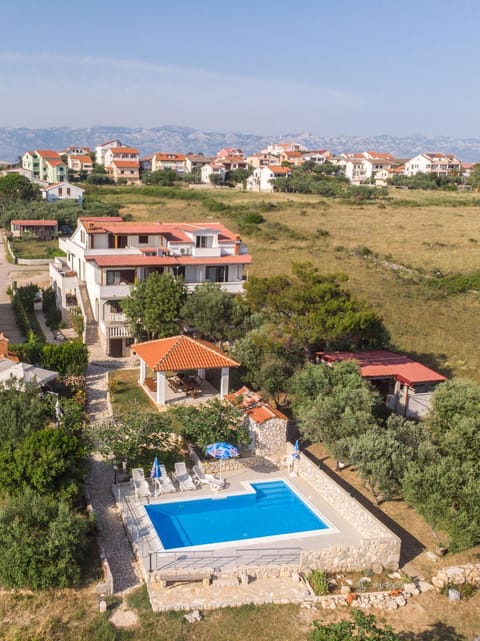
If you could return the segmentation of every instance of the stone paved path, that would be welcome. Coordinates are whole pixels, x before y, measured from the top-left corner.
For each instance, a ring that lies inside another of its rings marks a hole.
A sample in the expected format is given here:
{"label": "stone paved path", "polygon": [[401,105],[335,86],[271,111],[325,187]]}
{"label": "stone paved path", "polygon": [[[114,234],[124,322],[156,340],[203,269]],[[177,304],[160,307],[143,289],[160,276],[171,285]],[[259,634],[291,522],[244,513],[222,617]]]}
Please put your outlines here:
{"label": "stone paved path", "polygon": [[[135,560],[121,520],[115,504],[112,492],[112,487],[114,480],[114,474],[112,466],[97,454],[93,454],[89,460],[88,490],[101,536],[101,545],[108,561],[113,578],[113,589],[116,594],[140,584],[140,580],[135,571]],[[136,363],[136,359],[112,359],[106,356],[99,343],[89,346],[90,363],[87,369],[87,412],[92,423],[99,423],[108,419],[110,415],[106,398],[106,371],[124,366],[131,366]]]}

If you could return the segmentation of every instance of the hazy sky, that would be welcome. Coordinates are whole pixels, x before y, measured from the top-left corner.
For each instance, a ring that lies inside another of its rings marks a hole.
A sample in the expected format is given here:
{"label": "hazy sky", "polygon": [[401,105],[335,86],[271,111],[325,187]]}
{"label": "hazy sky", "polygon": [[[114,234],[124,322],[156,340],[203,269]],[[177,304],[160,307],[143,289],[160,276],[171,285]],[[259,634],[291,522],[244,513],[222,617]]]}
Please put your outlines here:
{"label": "hazy sky", "polygon": [[270,135],[305,131],[322,135],[415,134],[480,137],[478,68],[480,55],[480,3],[476,0],[282,0],[142,0],[83,0],[79,2],[26,0],[3,3],[0,15],[0,126],[29,127],[108,125],[138,127],[181,125],[213,131],[237,131]]}

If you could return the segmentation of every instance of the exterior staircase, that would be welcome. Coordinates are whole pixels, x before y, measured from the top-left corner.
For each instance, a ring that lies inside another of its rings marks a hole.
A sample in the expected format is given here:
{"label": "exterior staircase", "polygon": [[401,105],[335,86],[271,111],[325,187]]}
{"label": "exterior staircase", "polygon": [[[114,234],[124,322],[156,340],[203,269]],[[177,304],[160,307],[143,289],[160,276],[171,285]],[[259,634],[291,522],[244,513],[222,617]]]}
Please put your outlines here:
{"label": "exterior staircase", "polygon": [[84,319],[84,325],[83,340],[86,345],[92,345],[98,341],[98,324],[94,317],[87,291],[85,282],[79,282],[78,288],[80,295],[80,305]]}

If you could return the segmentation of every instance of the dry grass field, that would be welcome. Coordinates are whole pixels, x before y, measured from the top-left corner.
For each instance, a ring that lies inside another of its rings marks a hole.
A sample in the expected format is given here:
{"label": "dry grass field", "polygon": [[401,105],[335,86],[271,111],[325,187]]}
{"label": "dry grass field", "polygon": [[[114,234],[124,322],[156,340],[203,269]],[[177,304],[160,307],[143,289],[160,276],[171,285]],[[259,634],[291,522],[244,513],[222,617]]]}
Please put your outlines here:
{"label": "dry grass field", "polygon": [[[385,203],[354,205],[312,196],[278,194],[266,195],[216,189],[198,191],[196,200],[182,200],[129,188],[98,188],[92,197],[120,205],[122,214],[136,220],[183,221],[219,220],[234,231],[240,231],[254,259],[249,273],[262,276],[288,272],[292,262],[310,261],[323,272],[348,274],[350,290],[373,306],[382,315],[391,335],[392,346],[418,356],[446,372],[480,382],[480,353],[478,349],[480,298],[477,292],[443,296],[427,284],[437,271],[445,275],[480,270],[480,199],[475,194],[392,192]],[[246,607],[206,612],[204,620],[191,626],[177,613],[154,614],[149,610],[143,588],[133,593],[126,603],[140,615],[138,625],[129,630],[113,629],[106,620],[119,606],[119,599],[113,599],[106,615],[99,615],[94,580],[80,589],[32,593],[20,591],[0,592],[0,639],[7,641],[81,641],[88,639],[99,641],[212,641],[258,639],[265,641],[306,641],[313,618],[331,622],[347,617],[346,610],[311,610],[295,606]],[[405,641],[469,641],[480,632],[480,590],[472,597],[453,604],[437,593],[427,593],[412,599],[404,609],[374,612],[378,621],[392,625]],[[426,557],[425,550],[434,550],[438,540],[424,521],[402,502],[391,501],[379,507],[377,517],[394,524],[397,533],[404,532],[402,554],[405,571],[430,577],[438,566]],[[370,500],[354,470],[345,468],[340,479],[354,496],[366,502]],[[240,207],[262,214],[266,221],[254,228],[243,228],[237,213]],[[480,548],[461,554],[440,558],[438,565],[480,561]],[[309,453],[334,474],[333,463],[319,445]],[[209,198],[229,205],[231,210],[212,212],[202,198]]]}
{"label": "dry grass field", "polygon": [[[135,220],[182,221],[218,220],[241,233],[253,256],[250,274],[265,276],[289,271],[292,262],[310,261],[323,272],[339,272],[347,274],[351,291],[374,307],[382,316],[390,332],[392,347],[418,356],[427,364],[437,367],[446,373],[480,382],[480,352],[477,348],[480,295],[476,292],[446,296],[425,285],[439,272],[444,275],[480,271],[480,197],[475,194],[425,192],[393,190],[385,202],[357,205],[319,197],[290,194],[263,194],[219,189],[199,190],[197,200],[182,200],[154,195],[143,195],[137,190],[107,188],[94,196],[121,206],[120,213]],[[239,229],[238,218],[230,212],[211,212],[202,201],[201,197],[225,203],[234,209],[242,206],[253,212],[258,211],[266,220],[255,229]]]}

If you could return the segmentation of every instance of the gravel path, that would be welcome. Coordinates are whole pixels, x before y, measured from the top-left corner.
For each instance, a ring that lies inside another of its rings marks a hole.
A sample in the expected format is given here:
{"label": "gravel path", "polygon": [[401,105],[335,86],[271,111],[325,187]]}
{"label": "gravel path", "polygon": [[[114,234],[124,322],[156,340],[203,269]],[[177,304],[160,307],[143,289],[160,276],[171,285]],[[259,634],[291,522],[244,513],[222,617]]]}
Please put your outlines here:
{"label": "gravel path", "polygon": [[[114,474],[112,466],[103,460],[99,454],[91,454],[89,462],[88,489],[91,502],[96,516],[97,524],[101,537],[101,544],[113,577],[113,589],[116,594],[140,584],[140,580],[135,571],[135,559],[122,522],[116,508],[112,492],[112,486],[114,482]],[[89,347],[90,363],[87,369],[87,413],[91,422],[98,423],[104,421],[110,417],[106,396],[106,371],[133,364],[135,359],[109,359],[98,343]]]}

